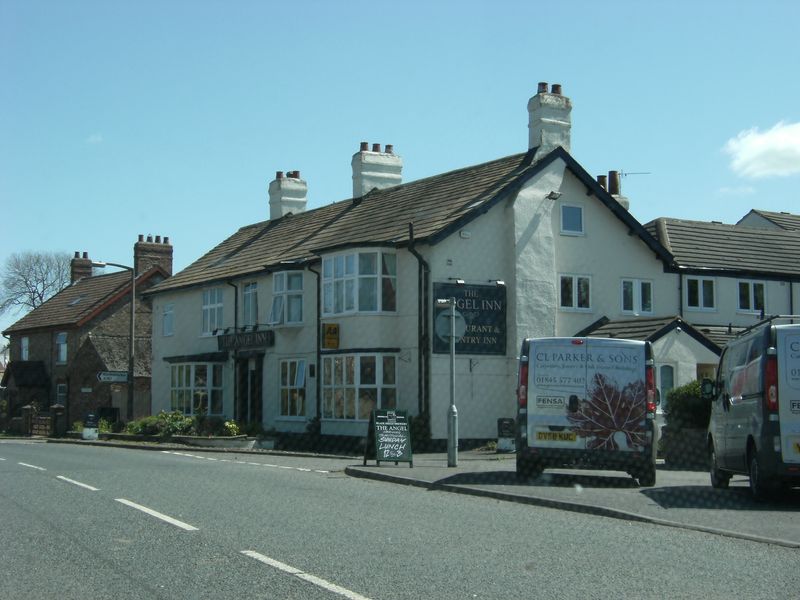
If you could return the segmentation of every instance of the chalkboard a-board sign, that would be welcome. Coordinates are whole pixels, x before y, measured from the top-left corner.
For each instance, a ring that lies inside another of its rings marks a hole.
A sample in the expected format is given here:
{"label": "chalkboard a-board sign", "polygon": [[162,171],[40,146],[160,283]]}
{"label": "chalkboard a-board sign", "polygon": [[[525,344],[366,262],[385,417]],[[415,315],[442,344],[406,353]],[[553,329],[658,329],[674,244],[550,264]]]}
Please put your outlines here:
{"label": "chalkboard a-board sign", "polygon": [[411,444],[411,437],[408,417],[406,411],[397,411],[376,409],[372,411],[369,423],[363,464],[366,466],[368,459],[376,460],[378,467],[381,461],[390,461],[396,464],[400,462],[408,462],[413,469],[413,458]]}

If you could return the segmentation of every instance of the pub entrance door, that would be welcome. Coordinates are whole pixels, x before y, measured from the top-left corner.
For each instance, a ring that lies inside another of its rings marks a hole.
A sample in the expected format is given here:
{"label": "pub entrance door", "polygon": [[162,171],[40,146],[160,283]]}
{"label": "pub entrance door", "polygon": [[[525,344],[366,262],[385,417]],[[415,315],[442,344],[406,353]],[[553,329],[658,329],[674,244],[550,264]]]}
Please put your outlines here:
{"label": "pub entrance door", "polygon": [[262,389],[263,355],[258,355],[254,357],[240,358],[236,361],[237,384],[236,388],[235,417],[237,421],[248,423],[262,423],[263,416],[262,397]]}

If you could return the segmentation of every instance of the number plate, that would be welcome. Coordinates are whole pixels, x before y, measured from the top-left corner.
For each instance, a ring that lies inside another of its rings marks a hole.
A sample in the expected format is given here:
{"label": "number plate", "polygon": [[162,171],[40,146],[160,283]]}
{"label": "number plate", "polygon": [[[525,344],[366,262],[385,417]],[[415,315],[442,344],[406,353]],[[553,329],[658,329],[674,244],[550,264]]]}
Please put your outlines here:
{"label": "number plate", "polygon": [[536,434],[536,439],[539,441],[547,441],[572,442],[576,441],[577,437],[575,432],[567,432],[537,431]]}

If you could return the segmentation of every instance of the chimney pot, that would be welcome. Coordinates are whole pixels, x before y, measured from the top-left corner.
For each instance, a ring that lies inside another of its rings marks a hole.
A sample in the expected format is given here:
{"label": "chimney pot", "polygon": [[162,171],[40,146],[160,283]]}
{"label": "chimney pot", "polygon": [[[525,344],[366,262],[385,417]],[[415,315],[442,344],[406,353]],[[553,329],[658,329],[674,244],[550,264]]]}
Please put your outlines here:
{"label": "chimney pot", "polygon": [[360,151],[368,151],[369,147],[369,143],[365,141],[362,141],[360,144]]}
{"label": "chimney pot", "polygon": [[160,244],[161,242],[161,237],[160,235],[156,235],[155,238],[155,243]]}
{"label": "chimney pot", "polygon": [[88,259],[88,252],[83,252],[82,258],[83,257],[84,259]]}
{"label": "chimney pot", "polygon": [[284,174],[284,172],[282,171],[276,171],[276,174],[275,179],[279,180],[283,178]]}
{"label": "chimney pot", "polygon": [[146,240],[148,243],[152,243],[153,242],[153,238],[151,234],[148,234]]}
{"label": "chimney pot", "polygon": [[167,236],[165,236],[163,241],[165,245],[169,245],[169,237]]}
{"label": "chimney pot", "polygon": [[620,195],[620,180],[618,171],[609,171],[608,176],[608,190],[610,194],[615,195]]}
{"label": "chimney pot", "polygon": [[379,153],[380,151],[380,143],[373,143],[372,147],[372,151],[375,152]]}
{"label": "chimney pot", "polygon": [[600,186],[605,190],[607,189],[607,176],[605,175],[598,175],[597,177],[597,181]]}
{"label": "chimney pot", "polygon": [[74,258],[80,258],[80,253],[79,251],[75,251],[74,254]]}
{"label": "chimney pot", "polygon": [[391,144],[387,144],[385,147],[385,153],[389,154],[393,154],[393,145]]}
{"label": "chimney pot", "polygon": [[551,90],[552,93],[556,95],[561,95],[562,93],[562,88],[561,84],[553,84]]}
{"label": "chimney pot", "polygon": [[539,82],[538,84],[538,88],[537,93],[547,93],[548,87],[548,86],[547,82]]}
{"label": "chimney pot", "polygon": [[295,179],[300,179],[300,171],[295,169],[294,174]]}
{"label": "chimney pot", "polygon": [[143,234],[139,234],[138,236],[138,240],[139,242],[143,242],[144,240],[144,236]]}

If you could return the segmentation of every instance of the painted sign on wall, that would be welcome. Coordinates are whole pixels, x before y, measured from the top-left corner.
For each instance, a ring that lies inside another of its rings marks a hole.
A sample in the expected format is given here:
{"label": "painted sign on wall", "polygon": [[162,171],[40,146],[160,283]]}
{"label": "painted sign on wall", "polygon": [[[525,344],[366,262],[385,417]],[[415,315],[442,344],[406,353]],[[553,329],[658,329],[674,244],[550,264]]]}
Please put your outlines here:
{"label": "painted sign on wall", "polygon": [[[455,298],[457,318],[461,315],[465,324],[463,335],[456,340],[455,348],[456,354],[487,354],[502,355],[506,354],[506,287],[497,285],[479,285],[443,283],[434,283],[433,304],[433,316],[434,322],[445,319],[445,313],[449,313],[450,308],[438,306],[435,300]],[[449,337],[442,334],[442,328],[434,327],[433,340],[433,353],[449,353],[450,349]]]}

